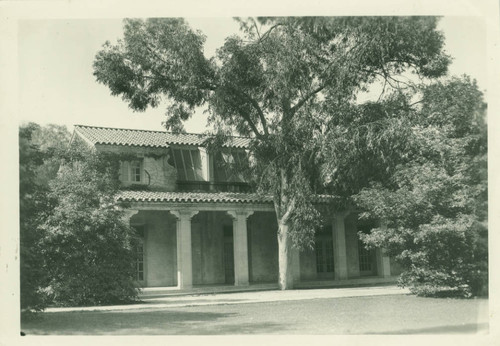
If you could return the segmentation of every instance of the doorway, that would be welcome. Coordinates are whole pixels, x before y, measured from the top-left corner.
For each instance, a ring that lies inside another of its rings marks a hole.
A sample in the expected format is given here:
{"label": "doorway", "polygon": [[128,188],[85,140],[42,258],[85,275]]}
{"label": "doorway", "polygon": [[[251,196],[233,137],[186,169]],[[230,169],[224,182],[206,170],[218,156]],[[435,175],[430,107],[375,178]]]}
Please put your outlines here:
{"label": "doorway", "polygon": [[224,262],[225,284],[234,284],[235,280],[234,265],[234,256],[233,233],[233,229],[232,225],[223,225],[224,239],[224,244],[223,248],[224,254],[223,259],[224,257]]}
{"label": "doorway", "polygon": [[316,267],[317,279],[334,279],[334,262],[333,243],[333,239],[331,231],[329,227],[324,227],[323,229],[316,233],[315,240]]}

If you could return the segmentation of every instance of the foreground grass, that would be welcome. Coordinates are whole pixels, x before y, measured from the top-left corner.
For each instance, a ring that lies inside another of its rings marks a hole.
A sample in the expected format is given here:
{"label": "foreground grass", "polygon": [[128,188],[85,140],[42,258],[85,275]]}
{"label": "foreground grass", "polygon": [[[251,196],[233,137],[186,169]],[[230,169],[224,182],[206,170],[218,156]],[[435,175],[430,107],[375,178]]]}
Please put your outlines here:
{"label": "foreground grass", "polygon": [[421,298],[408,295],[335,298],[264,303],[183,307],[171,308],[148,308],[146,304],[141,309],[91,312],[63,312],[43,313],[36,317],[22,321],[22,329],[27,335],[40,334],[57,334],[76,335],[80,334],[103,335],[154,335],[195,334],[199,335],[220,334],[439,334],[462,333],[484,333],[488,331],[488,301],[484,299],[465,300],[454,299]]}

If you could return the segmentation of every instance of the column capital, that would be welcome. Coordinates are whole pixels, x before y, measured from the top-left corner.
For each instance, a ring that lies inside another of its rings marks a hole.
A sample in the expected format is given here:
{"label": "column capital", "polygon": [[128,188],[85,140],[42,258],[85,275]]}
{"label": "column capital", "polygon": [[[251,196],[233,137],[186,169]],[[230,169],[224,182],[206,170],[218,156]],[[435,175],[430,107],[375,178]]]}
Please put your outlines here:
{"label": "column capital", "polygon": [[341,218],[343,219],[348,216],[351,212],[350,210],[345,210],[341,211],[338,211],[333,213],[333,217],[334,219]]}
{"label": "column capital", "polygon": [[244,216],[245,218],[246,219],[254,213],[254,211],[242,210],[231,210],[225,212],[234,220],[235,220],[240,216]]}
{"label": "column capital", "polygon": [[123,219],[127,221],[130,220],[131,217],[137,214],[138,214],[139,210],[137,209],[123,209]]}
{"label": "column capital", "polygon": [[200,212],[199,211],[187,210],[169,210],[170,213],[175,216],[177,220],[185,219],[186,218],[190,220],[196,215]]}

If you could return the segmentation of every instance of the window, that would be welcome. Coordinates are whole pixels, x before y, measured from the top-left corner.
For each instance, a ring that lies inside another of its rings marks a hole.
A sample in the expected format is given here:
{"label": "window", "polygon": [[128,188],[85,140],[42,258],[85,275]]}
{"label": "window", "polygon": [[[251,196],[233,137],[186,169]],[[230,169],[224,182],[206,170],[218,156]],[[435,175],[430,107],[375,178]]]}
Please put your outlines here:
{"label": "window", "polygon": [[204,181],[203,176],[201,159],[199,149],[185,149],[171,148],[172,155],[174,164],[177,170],[178,176],[178,180],[185,181]]}
{"label": "window", "polygon": [[143,182],[143,163],[140,159],[135,161],[125,162],[121,162],[121,180],[125,182],[134,183],[139,183]]}
{"label": "window", "polygon": [[359,264],[359,268],[361,272],[365,272],[372,271],[373,250],[367,250],[365,247],[364,243],[360,240],[358,240],[358,244]]}
{"label": "window", "polygon": [[131,163],[130,168],[130,181],[135,182],[141,182],[141,162],[139,161],[135,161]]}
{"label": "window", "polygon": [[320,238],[315,240],[316,263],[316,267],[317,273],[330,273],[334,272],[333,244],[332,237],[326,237],[324,238]]}
{"label": "window", "polygon": [[136,280],[142,283],[145,279],[145,275],[144,246],[144,227],[142,226],[134,226],[135,229],[138,236],[138,241],[136,245]]}
{"label": "window", "polygon": [[233,150],[231,151],[225,151],[219,152],[215,155],[214,170],[214,175],[215,181],[220,182],[246,182],[242,174],[237,171],[241,170],[244,167],[248,165],[248,160],[245,151],[241,150]]}
{"label": "window", "polygon": [[[365,245],[361,239],[358,239],[358,249],[359,269],[361,275],[376,275],[376,253],[374,249],[366,249]],[[374,225],[372,224],[357,224],[357,230],[363,233],[368,234]]]}
{"label": "window", "polygon": [[334,258],[333,239],[331,230],[331,226],[324,226],[316,231],[315,240],[316,267],[316,271],[318,275],[318,278],[327,278],[334,274]]}
{"label": "window", "polygon": [[144,247],[143,242],[141,239],[140,242],[137,246],[137,250],[136,275],[136,280],[139,281],[144,281]]}

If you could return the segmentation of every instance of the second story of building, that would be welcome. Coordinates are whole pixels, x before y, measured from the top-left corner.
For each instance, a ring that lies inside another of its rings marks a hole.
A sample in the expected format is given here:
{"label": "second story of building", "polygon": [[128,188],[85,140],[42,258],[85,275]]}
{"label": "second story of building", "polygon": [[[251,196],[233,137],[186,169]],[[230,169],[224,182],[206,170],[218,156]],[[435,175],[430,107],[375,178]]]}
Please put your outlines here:
{"label": "second story of building", "polygon": [[98,127],[79,125],[75,125],[73,141],[80,141],[92,147],[97,151],[102,151],[127,154],[128,159],[120,162],[119,178],[124,188],[144,189],[161,191],[250,192],[250,186],[242,174],[238,173],[234,166],[244,165],[248,157],[247,149],[250,139],[241,137],[231,137],[225,145],[216,152],[210,152],[206,146],[208,137],[200,134],[175,134],[164,131],[153,131]]}

